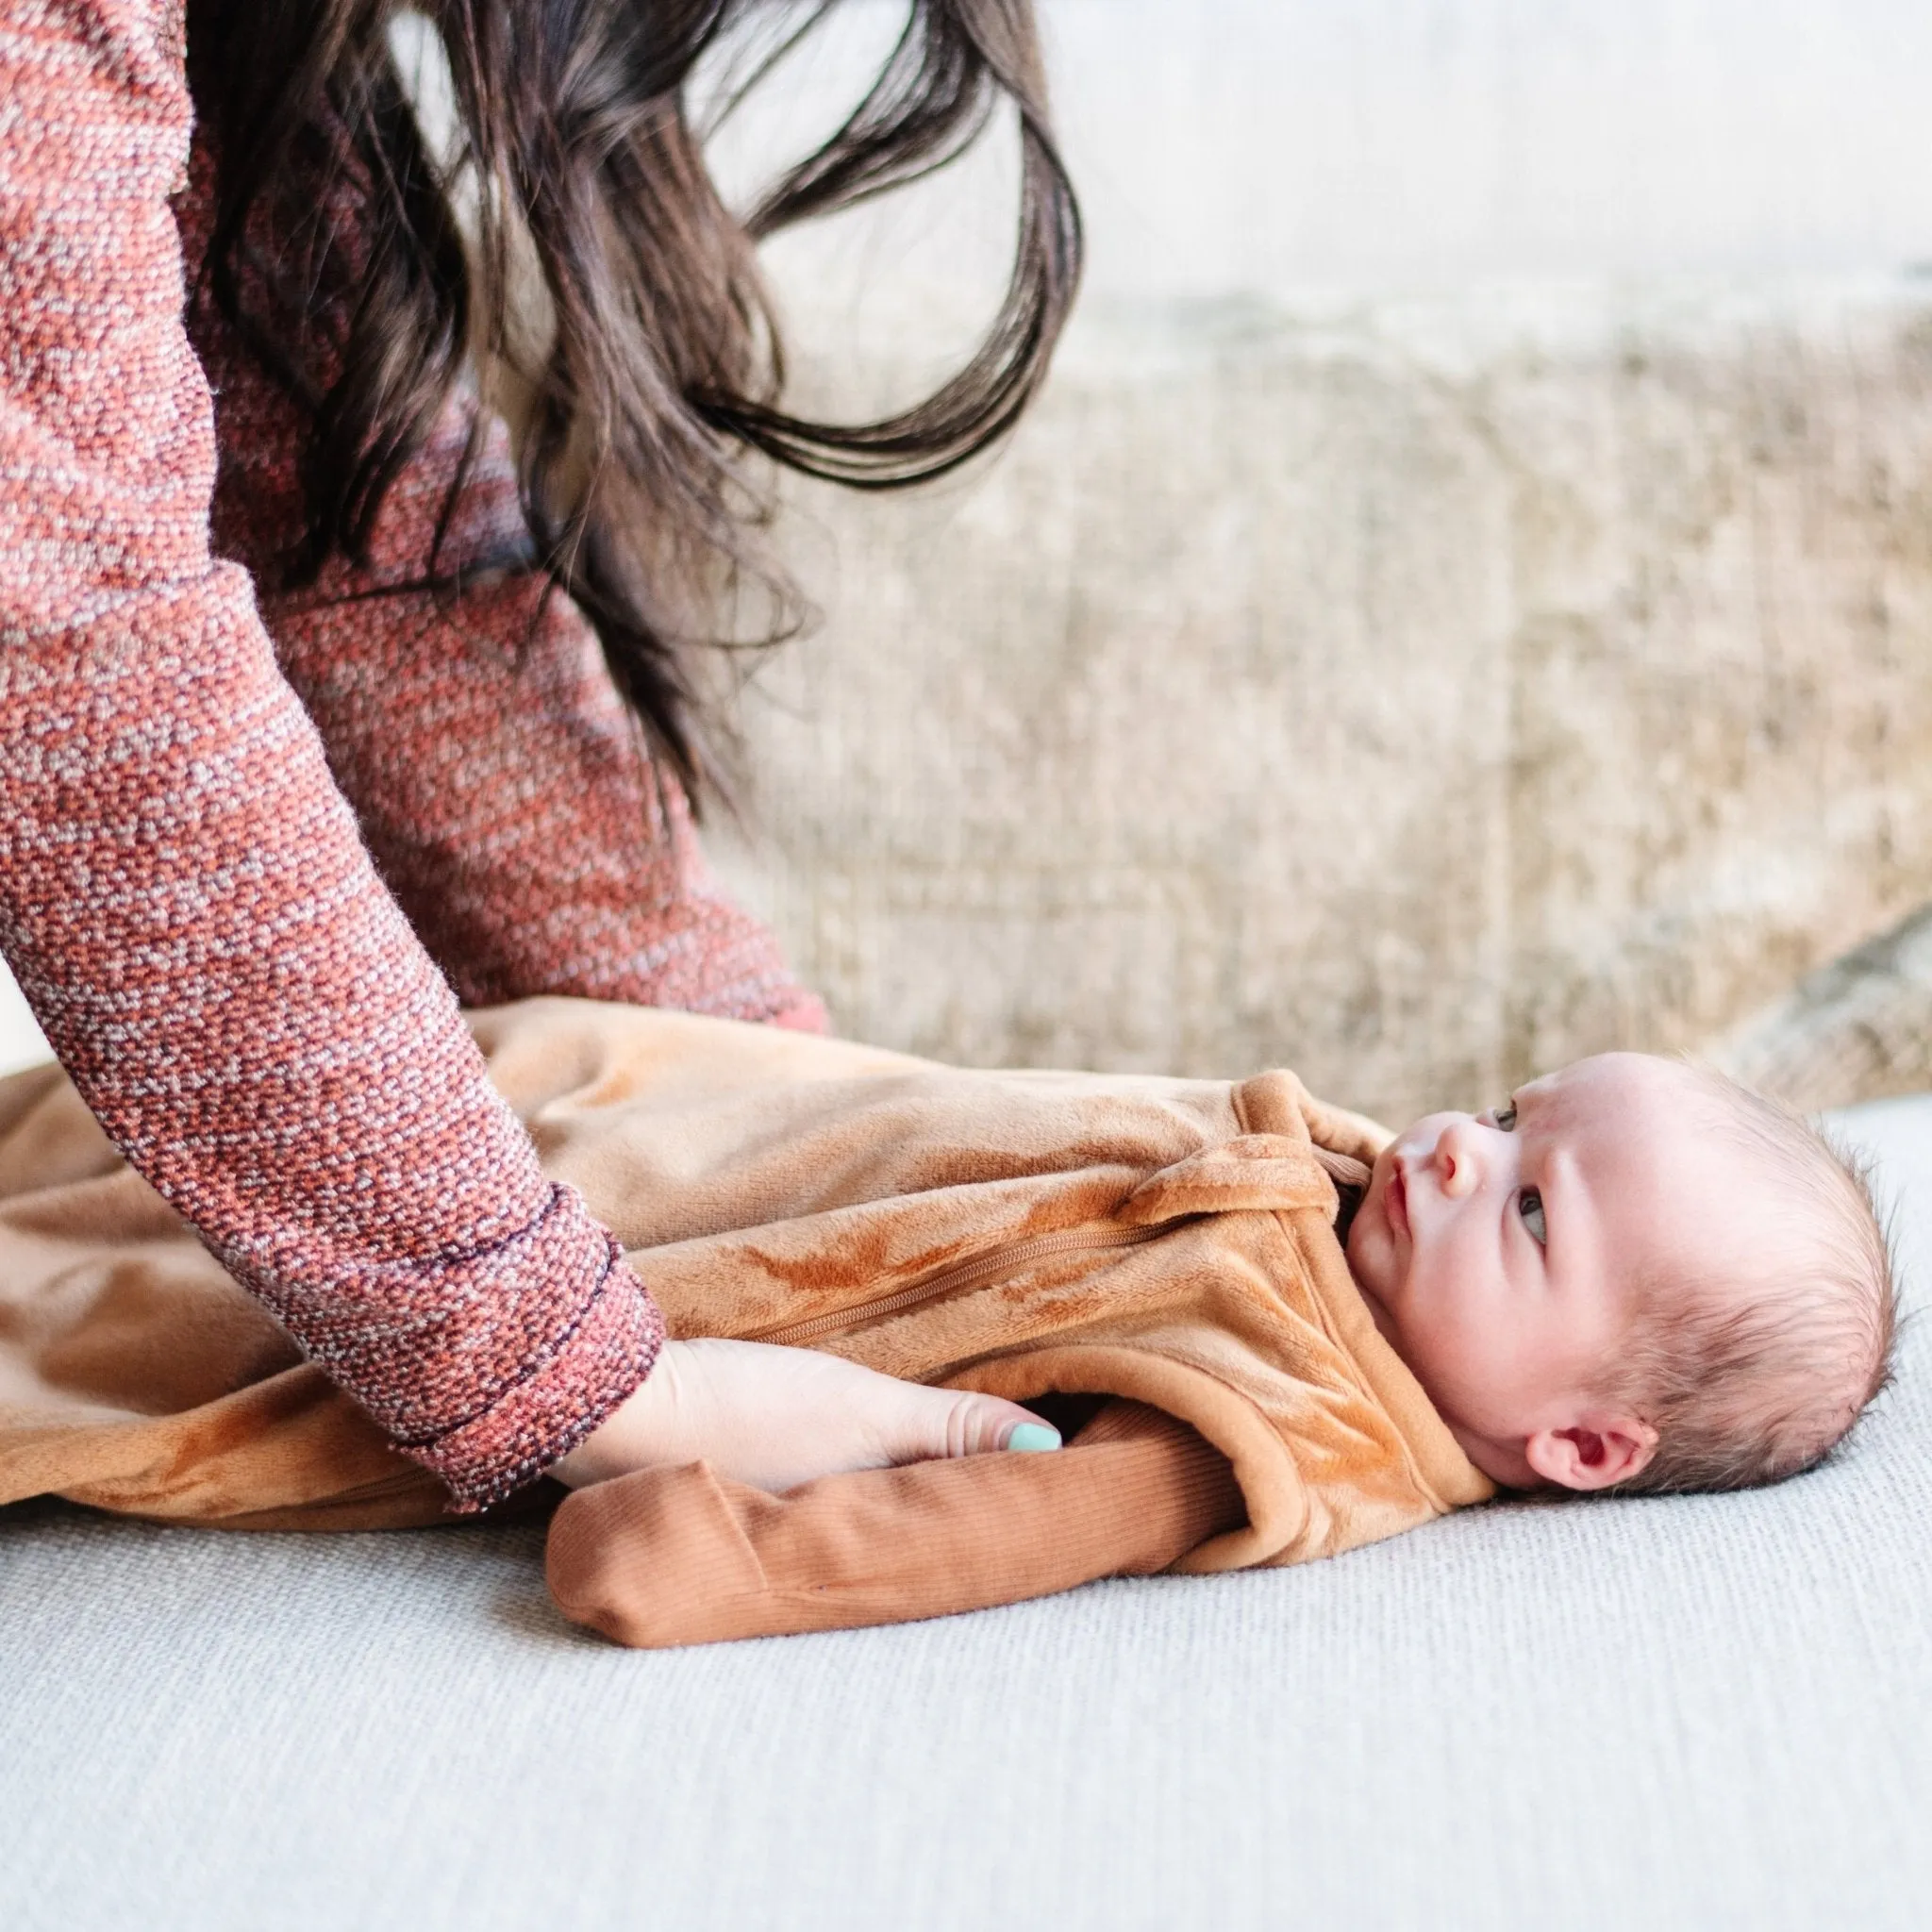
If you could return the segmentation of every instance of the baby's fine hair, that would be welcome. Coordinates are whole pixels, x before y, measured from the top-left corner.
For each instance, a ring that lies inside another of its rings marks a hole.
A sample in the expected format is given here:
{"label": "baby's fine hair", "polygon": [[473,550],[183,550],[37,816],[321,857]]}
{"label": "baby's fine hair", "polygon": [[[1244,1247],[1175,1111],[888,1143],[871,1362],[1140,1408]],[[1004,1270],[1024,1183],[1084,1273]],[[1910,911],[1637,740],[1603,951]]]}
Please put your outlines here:
{"label": "baby's fine hair", "polygon": [[1897,1313],[1890,1244],[1874,1204],[1866,1166],[1803,1117],[1699,1063],[1686,1060],[1683,1070],[1709,1106],[1710,1127],[1770,1174],[1789,1208],[1790,1247],[1747,1294],[1738,1294],[1738,1280],[1658,1280],[1641,1285],[1636,1330],[1620,1377],[1620,1392],[1659,1434],[1647,1467],[1615,1491],[1667,1492],[1728,1490],[1775,1483],[1818,1464],[1838,1445],[1890,1378]]}

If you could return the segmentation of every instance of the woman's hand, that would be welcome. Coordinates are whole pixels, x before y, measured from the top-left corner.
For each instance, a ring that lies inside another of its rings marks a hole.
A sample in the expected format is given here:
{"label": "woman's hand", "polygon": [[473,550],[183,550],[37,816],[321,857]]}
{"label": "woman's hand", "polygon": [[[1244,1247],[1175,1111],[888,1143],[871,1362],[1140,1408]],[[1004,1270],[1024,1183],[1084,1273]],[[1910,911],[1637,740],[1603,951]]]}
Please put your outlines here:
{"label": "woman's hand", "polygon": [[548,1474],[571,1487],[583,1487],[639,1470],[707,1461],[723,1475],[778,1493],[824,1475],[1002,1449],[1037,1450],[1059,1447],[1058,1434],[1016,1404],[983,1394],[930,1388],[887,1376],[837,1357],[797,1348],[720,1340],[667,1341],[644,1385]]}

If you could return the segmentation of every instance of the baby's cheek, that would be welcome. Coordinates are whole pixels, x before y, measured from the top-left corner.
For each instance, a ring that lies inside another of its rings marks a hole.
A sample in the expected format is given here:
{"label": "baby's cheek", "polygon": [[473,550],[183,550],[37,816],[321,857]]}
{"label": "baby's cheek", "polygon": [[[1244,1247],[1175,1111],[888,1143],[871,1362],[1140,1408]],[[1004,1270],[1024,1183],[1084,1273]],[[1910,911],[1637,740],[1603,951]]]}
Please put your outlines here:
{"label": "baby's cheek", "polygon": [[1374,1300],[1386,1303],[1393,1287],[1396,1258],[1392,1240],[1385,1231],[1372,1226],[1365,1227],[1359,1222],[1351,1229],[1343,1249],[1351,1274],[1358,1289]]}
{"label": "baby's cheek", "polygon": [[1362,1280],[1372,1266],[1373,1236],[1358,1214],[1348,1232],[1343,1245],[1346,1257],[1358,1281]]}

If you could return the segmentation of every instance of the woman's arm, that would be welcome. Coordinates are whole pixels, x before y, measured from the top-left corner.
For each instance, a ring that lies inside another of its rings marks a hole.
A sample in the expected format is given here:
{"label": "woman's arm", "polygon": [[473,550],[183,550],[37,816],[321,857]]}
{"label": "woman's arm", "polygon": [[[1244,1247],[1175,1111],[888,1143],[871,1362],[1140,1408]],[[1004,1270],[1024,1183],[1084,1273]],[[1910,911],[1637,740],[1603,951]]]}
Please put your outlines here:
{"label": "woman's arm", "polygon": [[118,1145],[297,1339],[398,1442],[473,1501],[503,1494],[564,1453],[640,1385],[662,1339],[658,1313],[576,1195],[544,1181],[525,1136],[491,1088],[447,988],[375,873],[308,717],[277,670],[243,573],[208,554],[214,449],[208,390],[183,332],[180,244],[168,203],[187,158],[190,115],[176,7],[160,0],[0,0],[0,942],[54,1047]]}

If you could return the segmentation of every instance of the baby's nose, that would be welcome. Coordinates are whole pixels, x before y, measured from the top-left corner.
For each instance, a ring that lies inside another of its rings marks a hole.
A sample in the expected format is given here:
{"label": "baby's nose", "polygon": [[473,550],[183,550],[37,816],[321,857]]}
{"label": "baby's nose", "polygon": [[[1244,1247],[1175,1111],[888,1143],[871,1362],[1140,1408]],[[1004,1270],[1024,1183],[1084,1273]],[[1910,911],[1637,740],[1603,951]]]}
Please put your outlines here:
{"label": "baby's nose", "polygon": [[1459,1120],[1446,1126],[1437,1141],[1435,1159],[1441,1191],[1449,1198],[1461,1198],[1472,1192],[1479,1184],[1481,1176],[1478,1131],[1474,1120]]}

